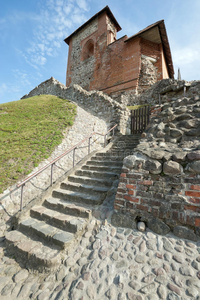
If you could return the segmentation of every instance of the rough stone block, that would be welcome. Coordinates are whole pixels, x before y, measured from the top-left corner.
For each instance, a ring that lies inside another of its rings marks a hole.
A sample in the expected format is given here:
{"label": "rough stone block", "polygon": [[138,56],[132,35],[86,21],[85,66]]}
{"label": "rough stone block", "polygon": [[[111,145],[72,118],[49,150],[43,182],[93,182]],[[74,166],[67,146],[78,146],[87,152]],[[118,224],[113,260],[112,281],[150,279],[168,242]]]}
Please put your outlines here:
{"label": "rough stone block", "polygon": [[167,175],[171,176],[181,174],[183,172],[183,168],[179,163],[172,161],[168,161],[164,163],[163,168],[163,172]]}
{"label": "rough stone block", "polygon": [[148,228],[152,230],[153,231],[158,234],[165,235],[170,232],[170,227],[164,223],[164,222],[159,219],[155,218],[150,218],[147,222],[147,224]]}
{"label": "rough stone block", "polygon": [[197,237],[193,230],[190,229],[186,227],[182,226],[175,226],[173,230],[174,235],[179,236],[177,237],[188,239],[193,241],[197,241]]}
{"label": "rough stone block", "polygon": [[116,212],[115,211],[112,215],[111,220],[112,225],[118,227],[122,227],[135,229],[136,228],[136,224],[135,217],[130,215],[120,213]]}

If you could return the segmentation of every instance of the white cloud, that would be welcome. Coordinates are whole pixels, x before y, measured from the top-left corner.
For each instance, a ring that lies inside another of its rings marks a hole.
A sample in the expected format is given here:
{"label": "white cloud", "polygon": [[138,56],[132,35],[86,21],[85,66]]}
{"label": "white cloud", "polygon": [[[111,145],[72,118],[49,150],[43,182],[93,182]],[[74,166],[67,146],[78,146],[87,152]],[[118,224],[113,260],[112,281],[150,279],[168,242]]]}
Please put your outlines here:
{"label": "white cloud", "polygon": [[78,6],[82,9],[86,11],[88,11],[88,5],[87,1],[83,0],[76,0]]}
{"label": "white cloud", "polygon": [[22,71],[18,69],[13,69],[12,72],[14,75],[15,79],[19,82],[20,82],[20,85],[27,86],[31,86],[31,83],[29,79],[29,75],[24,71]]}
{"label": "white cloud", "polygon": [[0,85],[0,99],[5,96],[3,95],[6,94],[6,93],[8,89],[8,88],[7,84],[3,83],[1,84]]}
{"label": "white cloud", "polygon": [[190,44],[186,46],[178,46],[172,51],[173,57],[174,68],[176,75],[177,73],[178,68],[180,68],[181,72],[182,79],[189,80],[187,81],[195,80],[199,80],[200,78],[199,72],[200,66],[200,59],[199,61],[200,53],[200,44],[198,48],[194,44]]}
{"label": "white cloud", "polygon": [[47,61],[48,56],[58,56],[58,49],[60,48],[64,38],[71,33],[71,29],[74,25],[79,26],[88,19],[85,16],[86,11],[88,11],[88,1],[84,0],[75,0],[77,1],[69,0],[41,0],[41,10],[37,20],[37,24],[33,32],[33,37],[31,42],[23,54],[23,56],[28,63],[36,69],[41,66],[44,66]]}
{"label": "white cloud", "polygon": [[[24,70],[14,69],[12,69],[10,74],[12,79],[13,80],[8,83],[4,83],[0,84],[0,104],[2,101],[2,103],[13,100],[13,94],[16,100],[20,99],[23,94],[24,90],[27,90],[28,93],[28,91],[32,86],[31,81],[33,78],[34,77],[29,78],[30,76]],[[38,73],[37,74],[37,78],[42,76]]]}
{"label": "white cloud", "polygon": [[174,62],[177,64],[190,64],[198,61],[198,60],[200,56],[200,49],[195,49],[191,46],[187,46],[187,47],[176,50],[173,54],[174,58]]}
{"label": "white cloud", "polygon": [[69,3],[69,4],[63,7],[63,11],[67,16],[70,12],[71,14],[71,12],[73,8],[73,4]]}

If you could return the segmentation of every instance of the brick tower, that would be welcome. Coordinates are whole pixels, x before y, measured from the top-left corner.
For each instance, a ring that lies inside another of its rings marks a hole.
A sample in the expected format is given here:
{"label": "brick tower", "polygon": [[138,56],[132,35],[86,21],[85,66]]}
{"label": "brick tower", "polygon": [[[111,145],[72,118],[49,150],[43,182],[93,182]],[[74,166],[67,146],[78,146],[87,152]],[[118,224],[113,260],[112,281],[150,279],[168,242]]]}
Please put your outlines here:
{"label": "brick tower", "polygon": [[174,74],[173,64],[169,44],[163,19],[151,25],[129,38],[126,35],[117,40],[117,33],[121,28],[108,6],[106,6],[69,36],[65,40],[69,47],[66,85],[74,84],[78,84],[87,90],[100,90],[110,95],[125,91],[135,91],[145,89],[159,80],[166,78],[173,78]]}

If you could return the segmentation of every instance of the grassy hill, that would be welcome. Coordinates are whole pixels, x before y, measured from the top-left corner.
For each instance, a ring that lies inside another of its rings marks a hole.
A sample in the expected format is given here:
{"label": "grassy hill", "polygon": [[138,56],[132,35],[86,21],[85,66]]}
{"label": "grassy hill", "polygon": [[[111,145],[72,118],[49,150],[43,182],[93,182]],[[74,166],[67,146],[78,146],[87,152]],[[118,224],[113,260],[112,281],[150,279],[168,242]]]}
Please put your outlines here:
{"label": "grassy hill", "polygon": [[61,143],[63,136],[63,130],[67,127],[72,125],[76,114],[76,106],[68,101],[51,95],[42,95],[4,104],[0,104],[0,193],[8,187],[31,172],[42,160],[49,157],[57,145]]}

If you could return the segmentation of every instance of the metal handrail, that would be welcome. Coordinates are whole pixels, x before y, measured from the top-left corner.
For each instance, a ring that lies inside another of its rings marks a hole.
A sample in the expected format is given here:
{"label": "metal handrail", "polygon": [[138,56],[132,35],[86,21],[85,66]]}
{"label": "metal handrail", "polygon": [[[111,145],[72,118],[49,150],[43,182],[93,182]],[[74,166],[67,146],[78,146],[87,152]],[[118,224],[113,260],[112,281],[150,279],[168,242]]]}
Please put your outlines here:
{"label": "metal handrail", "polygon": [[97,134],[97,135],[104,136],[104,148],[106,145],[106,139],[108,134],[112,131],[113,131],[113,137],[114,135],[115,128],[119,125],[115,124],[106,134],[102,134],[97,132],[94,132],[84,139],[78,143],[74,146],[67,150],[50,162],[36,172],[29,176],[15,187],[14,189],[7,194],[3,196],[0,200],[1,200],[8,196],[21,187],[20,207],[20,211],[22,210],[23,206],[23,191],[25,184],[41,173],[49,167],[51,166],[50,186],[52,186],[53,182],[53,167],[58,160],[59,160],[68,154],[72,151],[73,151],[73,169],[75,165],[75,150],[82,144],[87,140],[88,140],[88,154],[90,154],[90,148],[91,144],[90,141],[93,136]]}

